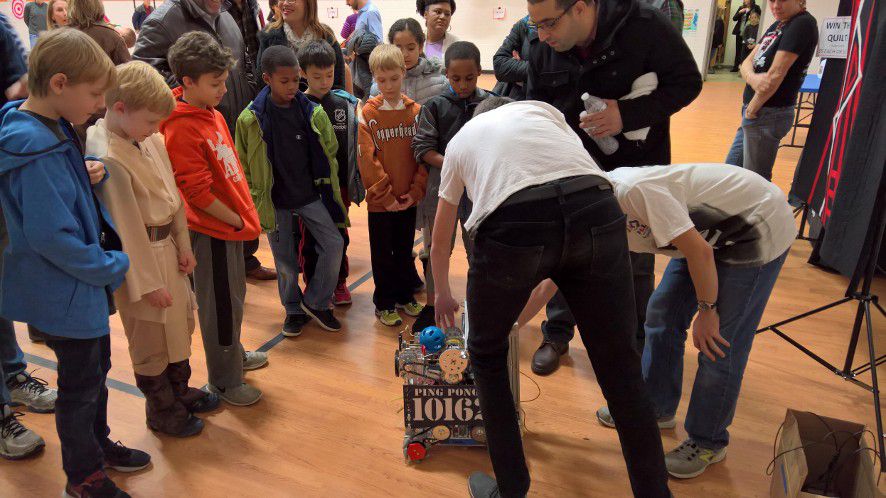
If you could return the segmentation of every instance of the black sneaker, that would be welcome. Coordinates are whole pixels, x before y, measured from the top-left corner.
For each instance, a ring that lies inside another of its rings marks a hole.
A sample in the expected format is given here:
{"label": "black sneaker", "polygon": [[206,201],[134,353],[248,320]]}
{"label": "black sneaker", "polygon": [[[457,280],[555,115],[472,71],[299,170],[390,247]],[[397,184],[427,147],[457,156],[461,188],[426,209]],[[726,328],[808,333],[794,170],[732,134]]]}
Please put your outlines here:
{"label": "black sneaker", "polygon": [[149,454],[140,450],[127,448],[119,441],[113,443],[109,440],[107,440],[102,448],[104,455],[105,468],[110,468],[122,472],[134,472],[145,468],[150,464],[151,458]]}
{"label": "black sneaker", "polygon": [[311,318],[316,319],[320,327],[328,331],[336,332],[341,330],[341,324],[334,316],[332,310],[327,309],[321,310],[316,310],[309,307],[302,301],[301,306],[302,310]]}
{"label": "black sneaker", "polygon": [[202,413],[212,411],[218,408],[220,404],[220,399],[217,394],[209,392],[203,397],[194,402],[189,408],[190,413]]}
{"label": "black sneaker", "polygon": [[435,307],[426,305],[418,315],[412,327],[412,332],[415,334],[419,333],[428,327],[436,325],[435,318]]}
{"label": "black sneaker", "polygon": [[308,316],[303,314],[287,314],[285,321],[282,328],[282,335],[286,337],[295,337],[299,336],[304,325],[312,319]]}
{"label": "black sneaker", "polygon": [[67,484],[65,491],[64,498],[130,498],[130,495],[118,488],[115,484],[103,471],[99,470],[88,477],[81,483],[77,485]]}
{"label": "black sneaker", "polygon": [[472,498],[501,498],[501,494],[495,479],[482,472],[475,472],[469,476],[469,493]]}

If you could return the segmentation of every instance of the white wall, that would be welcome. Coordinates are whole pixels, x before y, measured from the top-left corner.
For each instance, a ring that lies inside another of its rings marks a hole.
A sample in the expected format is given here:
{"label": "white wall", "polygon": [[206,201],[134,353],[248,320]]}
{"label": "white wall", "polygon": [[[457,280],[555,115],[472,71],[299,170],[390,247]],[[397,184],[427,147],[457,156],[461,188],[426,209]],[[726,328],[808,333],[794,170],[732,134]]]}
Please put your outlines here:
{"label": "white wall", "polygon": [[[469,40],[477,44],[483,56],[484,69],[491,70],[493,55],[509,32],[514,23],[526,15],[526,0],[461,0],[457,5],[457,10],[452,20],[452,32],[462,39]],[[686,33],[686,38],[701,69],[705,67],[712,28],[711,19],[712,0],[685,0],[688,8],[704,8],[699,6],[689,7],[700,3],[707,11],[703,10],[698,32],[692,34]],[[416,0],[375,0],[381,11],[385,32],[396,20],[406,17],[413,17],[424,23],[415,11]],[[331,26],[336,33],[340,32],[345,18],[352,12],[344,0],[318,0],[319,16],[321,21]],[[134,8],[132,0],[104,0],[106,14],[113,23],[131,27],[131,18]],[[23,40],[27,40],[27,30],[23,22],[12,17],[12,0],[0,0],[0,11],[10,17]],[[493,20],[493,10],[500,6],[506,10],[505,20]],[[266,16],[269,10],[267,0],[258,0]],[[329,7],[337,9],[337,18],[328,18]],[[808,0],[811,2],[826,2],[834,0]]]}
{"label": "white wall", "polygon": [[[492,56],[499,47],[515,22],[526,15],[526,0],[463,0],[457,4],[457,10],[452,20],[452,31],[456,36],[473,42],[478,45],[483,56],[484,69],[492,70]],[[415,12],[416,0],[375,0],[381,11],[385,32],[396,20],[407,17],[414,17],[424,25],[424,20]],[[331,26],[335,32],[339,33],[346,17],[352,13],[344,0],[318,0],[319,16],[321,21]],[[131,27],[131,18],[134,8],[132,0],[104,0],[106,14],[113,23]],[[0,11],[12,19],[15,26],[23,40],[27,40],[27,30],[23,21],[16,19],[12,16],[12,0],[0,0]],[[493,20],[493,11],[498,5],[506,9],[506,17],[502,20]],[[266,17],[269,10],[267,0],[258,0]],[[337,9],[337,18],[328,18],[328,11],[330,7]]]}
{"label": "white wall", "polygon": [[707,67],[713,30],[715,15],[716,17],[716,0],[684,0],[684,6],[686,15],[691,15],[693,10],[698,10],[698,21],[696,30],[683,30],[683,37],[692,52],[701,74],[706,77],[707,73]]}

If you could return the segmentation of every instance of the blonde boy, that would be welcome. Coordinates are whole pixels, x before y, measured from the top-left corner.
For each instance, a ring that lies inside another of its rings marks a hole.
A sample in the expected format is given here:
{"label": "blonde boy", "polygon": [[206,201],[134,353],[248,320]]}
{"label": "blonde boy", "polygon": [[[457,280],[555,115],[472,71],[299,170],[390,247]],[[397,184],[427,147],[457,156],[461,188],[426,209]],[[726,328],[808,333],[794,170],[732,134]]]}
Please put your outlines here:
{"label": "blonde boy", "polygon": [[419,168],[412,153],[411,144],[416,132],[416,122],[421,106],[400,92],[406,71],[403,53],[394,45],[379,45],[371,54],[369,62],[375,80],[381,94],[368,100],[363,108],[360,121],[358,165],[367,191],[368,219],[372,268],[376,286],[373,297],[377,319],[386,326],[399,326],[403,321],[397,310],[401,308],[407,315],[416,316],[423,310],[413,297],[414,285],[412,278],[415,269],[412,254],[416,215],[416,203],[424,196],[427,173],[424,168]]}
{"label": "blonde boy", "polygon": [[106,377],[110,367],[109,313],[111,292],[122,284],[130,261],[122,251],[109,217],[94,196],[90,183],[102,182],[106,173],[100,162],[87,163],[71,124],[82,124],[104,105],[104,91],[115,84],[115,67],[94,40],[82,32],[65,28],[43,34],[29,57],[28,85],[30,96],[26,101],[8,103],[0,112],[0,196],[9,234],[0,289],[0,315],[8,319],[28,323],[47,333],[47,344],[57,355],[59,392],[56,407],[56,425],[62,449],[62,464],[67,477],[66,496],[125,496],[104,473],[104,467],[131,472],[148,466],[150,456],[114,443],[108,438]]}
{"label": "blonde boy", "polygon": [[114,295],[127,337],[137,385],[146,397],[147,426],[155,431],[178,437],[194,435],[202,430],[203,422],[191,413],[213,409],[218,405],[218,397],[188,386],[191,335],[195,327],[194,309],[188,277],[196,265],[190,242],[186,218],[162,135],[158,133],[159,124],[174,110],[175,100],[160,74],[145,62],[130,62],[117,67],[117,83],[106,92],[107,115],[88,130],[87,154],[101,158],[110,175],[98,191],[117,226],[124,251],[129,255],[131,265],[123,285]]}

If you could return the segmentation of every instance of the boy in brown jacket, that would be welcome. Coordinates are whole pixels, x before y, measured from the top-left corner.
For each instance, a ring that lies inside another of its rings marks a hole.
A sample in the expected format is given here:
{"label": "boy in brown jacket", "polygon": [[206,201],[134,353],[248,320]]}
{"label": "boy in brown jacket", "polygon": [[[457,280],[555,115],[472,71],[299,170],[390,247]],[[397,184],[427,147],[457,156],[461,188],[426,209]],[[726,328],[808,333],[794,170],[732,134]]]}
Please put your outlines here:
{"label": "boy in brown jacket", "polygon": [[400,92],[406,69],[402,52],[394,45],[380,45],[371,54],[369,64],[381,94],[368,100],[363,107],[360,119],[358,165],[367,191],[368,219],[372,269],[375,285],[373,299],[379,321],[389,327],[403,324],[398,309],[413,317],[419,314],[423,307],[414,300],[413,263],[412,251],[416,217],[416,204],[424,196],[427,177],[427,172],[416,163],[410,146],[416,131],[416,122],[421,106]]}

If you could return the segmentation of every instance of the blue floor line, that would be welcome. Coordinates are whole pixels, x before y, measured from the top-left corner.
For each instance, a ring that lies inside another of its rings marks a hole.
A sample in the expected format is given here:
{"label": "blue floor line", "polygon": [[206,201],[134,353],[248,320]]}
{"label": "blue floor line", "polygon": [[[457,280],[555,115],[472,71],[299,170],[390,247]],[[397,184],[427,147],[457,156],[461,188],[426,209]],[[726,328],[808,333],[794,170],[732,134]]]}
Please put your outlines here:
{"label": "blue floor line", "polygon": [[[280,333],[260,346],[256,351],[263,352],[267,352],[285,339],[286,338]],[[372,271],[369,271],[351,284],[348,288],[350,292],[352,292],[370,279],[372,278]],[[420,236],[413,245],[414,248],[423,242],[423,236]]]}
{"label": "blue floor line", "polygon": [[[110,378],[108,378],[106,384],[109,389],[114,389],[143,399],[144,397],[140,390],[134,385],[121,381]],[[25,359],[28,363],[52,370],[57,372],[57,362],[32,354],[24,353]],[[258,348],[257,351],[262,352],[267,352],[281,342],[285,338],[281,333],[268,341]],[[369,271],[351,284],[348,288],[352,292],[373,277],[372,272]],[[416,241],[413,247],[417,246],[423,242],[423,237],[419,237]]]}

